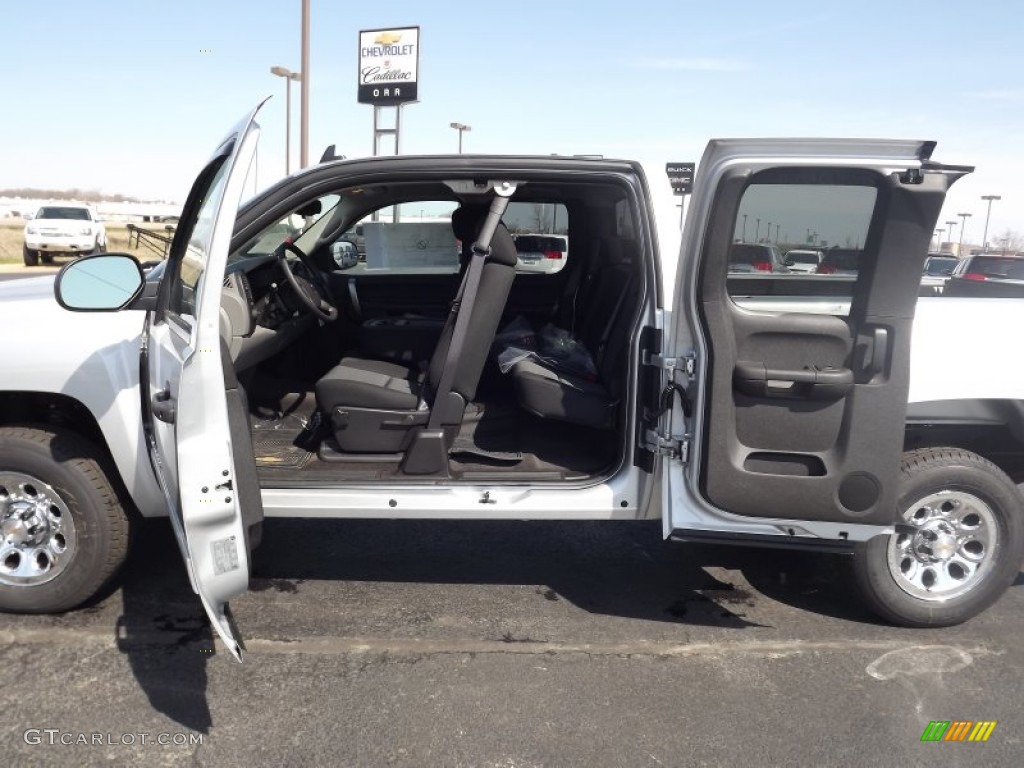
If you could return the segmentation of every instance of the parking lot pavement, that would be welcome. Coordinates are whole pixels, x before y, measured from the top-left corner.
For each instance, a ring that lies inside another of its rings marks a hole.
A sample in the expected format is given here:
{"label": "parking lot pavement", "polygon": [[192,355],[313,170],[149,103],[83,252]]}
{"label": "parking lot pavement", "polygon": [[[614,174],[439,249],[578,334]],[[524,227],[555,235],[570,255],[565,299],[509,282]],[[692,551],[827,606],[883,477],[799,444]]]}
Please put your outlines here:
{"label": "parking lot pavement", "polygon": [[[146,523],[118,589],[91,607],[61,617],[0,616],[2,740],[11,765],[187,764],[219,766],[344,765],[558,766],[807,765],[1021,764],[1024,577],[991,610],[960,628],[911,631],[880,625],[856,603],[841,579],[842,562],[827,556],[663,544],[659,524],[315,521],[269,520],[250,592],[232,607],[249,651],[243,665],[215,647],[199,604],[190,591],[167,523]],[[930,720],[996,720],[988,743],[921,743]],[[153,741],[200,738],[203,743],[159,745]]]}
{"label": "parking lot pavement", "polygon": [[46,267],[26,267],[20,264],[0,264],[0,282],[30,277],[54,274],[59,270],[60,266]]}

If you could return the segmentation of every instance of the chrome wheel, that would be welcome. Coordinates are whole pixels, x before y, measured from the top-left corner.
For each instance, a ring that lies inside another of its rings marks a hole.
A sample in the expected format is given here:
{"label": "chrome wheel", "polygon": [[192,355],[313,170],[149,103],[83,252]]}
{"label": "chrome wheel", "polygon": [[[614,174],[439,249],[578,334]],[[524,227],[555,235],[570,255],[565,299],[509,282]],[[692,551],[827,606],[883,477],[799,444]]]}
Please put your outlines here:
{"label": "chrome wheel", "polygon": [[0,584],[12,586],[32,586],[45,583],[57,577],[73,559],[77,542],[74,521],[68,507],[52,487],[31,475],[9,471],[0,473]]}
{"label": "chrome wheel", "polygon": [[997,557],[1000,544],[998,527],[995,515],[987,503],[971,493],[960,491],[940,491],[924,497],[904,512],[905,525],[899,527],[888,543],[888,567],[893,578],[903,591],[914,597],[931,601],[945,601],[960,596],[976,587],[985,577]]}

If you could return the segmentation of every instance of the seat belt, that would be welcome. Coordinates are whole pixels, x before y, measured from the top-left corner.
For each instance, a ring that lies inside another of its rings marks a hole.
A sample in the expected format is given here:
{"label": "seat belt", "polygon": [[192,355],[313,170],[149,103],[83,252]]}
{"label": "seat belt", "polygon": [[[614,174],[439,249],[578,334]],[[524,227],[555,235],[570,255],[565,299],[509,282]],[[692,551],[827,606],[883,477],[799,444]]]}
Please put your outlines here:
{"label": "seat belt", "polygon": [[495,189],[495,194],[479,234],[472,247],[472,258],[459,294],[456,298],[457,314],[439,383],[436,389],[427,426],[428,431],[442,428],[442,410],[446,405],[451,391],[475,302],[484,265],[491,252],[490,244],[508,204],[510,196],[515,192],[516,184],[505,183]]}

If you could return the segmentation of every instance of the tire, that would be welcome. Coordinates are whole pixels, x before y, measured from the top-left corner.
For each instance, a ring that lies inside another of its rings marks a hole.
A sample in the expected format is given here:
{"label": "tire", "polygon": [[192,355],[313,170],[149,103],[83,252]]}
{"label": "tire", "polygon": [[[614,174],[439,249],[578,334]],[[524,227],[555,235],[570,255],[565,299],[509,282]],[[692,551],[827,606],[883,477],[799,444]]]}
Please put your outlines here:
{"label": "tire", "polygon": [[106,252],[106,247],[104,243],[97,241],[95,246],[89,253],[89,255],[94,255],[101,254]]}
{"label": "tire", "polygon": [[901,467],[900,510],[907,523],[898,527],[896,533],[858,544],[853,557],[853,579],[862,597],[871,609],[889,622],[906,627],[941,627],[959,624],[981,613],[998,599],[1017,576],[1024,553],[1024,496],[1010,478],[991,462],[971,452],[952,447],[920,449],[904,454]]}
{"label": "tire", "polygon": [[106,462],[96,446],[67,429],[40,427],[0,427],[0,591],[0,610],[19,613],[55,613],[70,610],[89,600],[108,584],[125,560],[129,545],[130,521],[116,489],[104,469]]}
{"label": "tire", "polygon": [[39,252],[28,248],[27,246],[23,245],[23,259],[25,266],[37,266],[39,262]]}

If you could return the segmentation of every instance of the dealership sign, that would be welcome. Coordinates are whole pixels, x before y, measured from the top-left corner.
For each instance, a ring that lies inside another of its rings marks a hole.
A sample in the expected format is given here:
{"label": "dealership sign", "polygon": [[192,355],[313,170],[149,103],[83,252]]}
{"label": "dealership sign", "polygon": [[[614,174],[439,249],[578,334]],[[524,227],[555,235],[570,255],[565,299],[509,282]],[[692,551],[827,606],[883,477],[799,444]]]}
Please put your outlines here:
{"label": "dealership sign", "polygon": [[358,102],[377,105],[395,105],[418,100],[419,26],[406,28],[367,30],[359,32]]}
{"label": "dealership sign", "polygon": [[689,162],[676,162],[666,164],[666,171],[674,194],[679,195],[684,195],[692,193],[695,168],[695,163]]}

